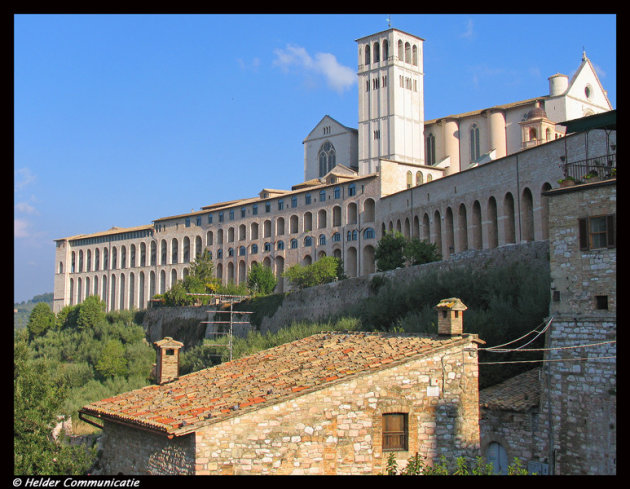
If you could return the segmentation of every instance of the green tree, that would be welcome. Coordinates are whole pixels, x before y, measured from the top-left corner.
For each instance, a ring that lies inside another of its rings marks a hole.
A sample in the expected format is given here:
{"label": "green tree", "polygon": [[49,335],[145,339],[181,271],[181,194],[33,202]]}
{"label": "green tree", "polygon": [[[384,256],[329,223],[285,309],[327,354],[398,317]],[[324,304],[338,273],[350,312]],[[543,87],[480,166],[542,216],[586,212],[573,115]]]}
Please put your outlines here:
{"label": "green tree", "polygon": [[76,322],[77,322],[77,327],[82,330],[89,329],[94,327],[105,320],[106,316],[105,312],[106,308],[105,303],[96,295],[89,296],[80,304]]}
{"label": "green tree", "polygon": [[195,261],[191,264],[190,275],[188,275],[195,279],[194,284],[198,280],[204,285],[206,289],[214,290],[218,284],[218,280],[214,276],[214,265],[211,259],[210,251],[204,250],[201,254],[196,257]]}
{"label": "green tree", "polygon": [[63,437],[55,441],[50,434],[57,421],[57,415],[61,414],[61,404],[67,392],[66,385],[58,378],[54,378],[52,374],[54,370],[45,360],[30,361],[28,346],[24,341],[18,341],[14,346],[14,475],[84,475],[95,459],[94,449],[86,450],[83,446],[73,447],[64,442]]}
{"label": "green tree", "polygon": [[316,262],[306,266],[298,264],[294,265],[284,272],[283,276],[288,277],[292,284],[300,289],[331,282],[339,277],[339,262],[337,258],[328,256],[321,258]]}
{"label": "green tree", "polygon": [[102,351],[100,358],[95,366],[95,370],[104,378],[127,375],[128,371],[127,366],[127,360],[125,357],[125,350],[121,341],[113,338],[106,343]]}
{"label": "green tree", "polygon": [[422,241],[416,238],[413,238],[406,241],[403,248],[403,255],[408,265],[418,265],[430,262],[441,260],[441,253],[439,252],[435,243],[431,243],[427,241]]}
{"label": "green tree", "polygon": [[31,340],[36,337],[42,336],[50,329],[55,328],[55,315],[48,304],[44,302],[39,302],[34,307],[29,317],[29,320],[27,326],[28,333]]}
{"label": "green tree", "polygon": [[252,294],[258,294],[267,295],[272,293],[277,284],[277,280],[271,268],[255,262],[250,268],[247,281],[247,285]]}
{"label": "green tree", "polygon": [[405,248],[408,242],[400,232],[393,232],[391,233],[385,233],[378,243],[375,252],[375,258],[378,271],[385,271],[403,267],[405,264]]}

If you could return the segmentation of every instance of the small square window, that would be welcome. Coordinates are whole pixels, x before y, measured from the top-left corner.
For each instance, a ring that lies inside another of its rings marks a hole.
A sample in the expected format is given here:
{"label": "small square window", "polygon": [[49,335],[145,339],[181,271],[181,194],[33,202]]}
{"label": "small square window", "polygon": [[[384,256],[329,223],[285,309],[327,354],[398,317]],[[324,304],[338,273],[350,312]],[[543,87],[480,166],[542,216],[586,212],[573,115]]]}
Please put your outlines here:
{"label": "small square window", "polygon": [[608,296],[606,295],[597,295],[599,296],[595,296],[595,301],[596,309],[599,310],[608,310]]}

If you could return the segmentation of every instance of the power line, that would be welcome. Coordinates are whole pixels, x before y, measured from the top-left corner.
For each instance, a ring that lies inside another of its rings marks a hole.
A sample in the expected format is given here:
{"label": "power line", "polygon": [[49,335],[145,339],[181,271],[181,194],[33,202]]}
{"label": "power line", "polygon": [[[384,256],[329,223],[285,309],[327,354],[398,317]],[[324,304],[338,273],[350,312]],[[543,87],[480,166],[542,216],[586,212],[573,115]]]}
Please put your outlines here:
{"label": "power line", "polygon": [[490,352],[504,353],[509,352],[519,351],[526,352],[541,351],[545,351],[564,350],[569,349],[582,348],[596,346],[607,344],[616,343],[616,340],[610,340],[612,341],[607,341],[595,343],[580,345],[576,345],[561,347],[548,348],[526,349],[519,349],[521,348],[513,349],[499,349],[501,350],[483,349]]}
{"label": "power line", "polygon": [[510,341],[506,343],[486,348],[479,348],[479,350],[490,351],[509,345],[518,341],[534,333],[538,333],[537,336],[524,345],[523,344],[520,348],[529,344],[546,331],[550,325],[554,318],[550,318],[541,332],[537,331],[537,328],[546,323],[541,323],[538,325],[531,331],[516,339]]}
{"label": "power line", "polygon": [[528,360],[514,361],[492,362],[479,362],[480,366],[482,364],[488,365],[493,364],[510,364],[519,363],[550,362],[558,362],[573,361],[588,360],[611,359],[616,359],[616,355],[612,356],[590,357],[569,358],[551,359]]}

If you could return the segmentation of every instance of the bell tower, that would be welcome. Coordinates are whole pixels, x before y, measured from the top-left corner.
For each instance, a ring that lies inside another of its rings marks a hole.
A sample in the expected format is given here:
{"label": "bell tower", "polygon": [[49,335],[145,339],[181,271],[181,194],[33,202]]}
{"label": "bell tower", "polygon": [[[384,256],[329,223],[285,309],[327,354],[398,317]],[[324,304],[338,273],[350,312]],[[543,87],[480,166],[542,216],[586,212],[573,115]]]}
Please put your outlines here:
{"label": "bell tower", "polygon": [[359,148],[358,153],[359,175],[374,173],[379,170],[379,159],[383,158],[407,163],[424,164],[424,138],[423,39],[392,28],[358,39],[358,93],[359,98],[358,131]]}

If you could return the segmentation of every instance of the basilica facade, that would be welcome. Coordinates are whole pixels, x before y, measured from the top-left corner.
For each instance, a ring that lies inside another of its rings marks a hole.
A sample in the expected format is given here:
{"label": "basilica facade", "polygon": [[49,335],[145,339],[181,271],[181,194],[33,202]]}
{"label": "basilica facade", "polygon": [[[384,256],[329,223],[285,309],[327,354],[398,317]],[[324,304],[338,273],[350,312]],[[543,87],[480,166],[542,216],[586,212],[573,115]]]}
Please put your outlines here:
{"label": "basilica facade", "polygon": [[[224,283],[243,283],[254,262],[270,267],[280,279],[285,269],[298,263],[309,264],[324,256],[341,257],[348,278],[375,272],[374,251],[383,232],[396,231],[436,243],[444,259],[464,250],[492,248],[518,242],[547,239],[547,203],[542,193],[559,185],[562,156],[586,159],[610,152],[611,133],[594,131],[588,135],[567,134],[561,122],[613,110],[591,62],[585,55],[572,78],[558,73],[549,78],[549,94],[516,102],[424,121],[423,39],[393,28],[358,39],[358,129],[347,127],[326,114],[304,140],[304,181],[287,190],[265,188],[250,198],[212,204],[186,214],[163,217],[144,225],[56,239],[53,311],[82,302],[88,295],[99,295],[110,310],[146,308],[149,300],[186,276],[194,259],[205,249],[211,252],[217,276]],[[287,290],[283,279],[279,281],[279,290]]]}

